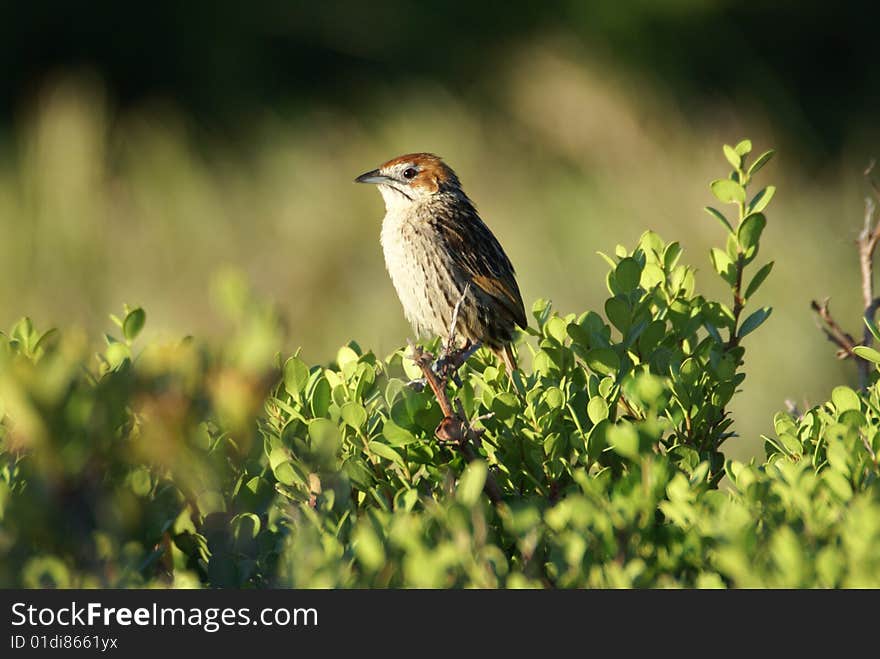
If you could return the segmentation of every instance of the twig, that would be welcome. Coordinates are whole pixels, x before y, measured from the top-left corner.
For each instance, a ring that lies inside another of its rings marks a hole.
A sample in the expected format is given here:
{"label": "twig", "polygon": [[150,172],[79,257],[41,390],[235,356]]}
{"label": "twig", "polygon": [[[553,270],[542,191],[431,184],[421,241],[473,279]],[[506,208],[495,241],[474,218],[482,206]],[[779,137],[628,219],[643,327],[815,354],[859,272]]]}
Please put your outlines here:
{"label": "twig", "polygon": [[[875,297],[873,274],[873,259],[880,237],[880,222],[875,222],[876,203],[869,195],[865,200],[865,210],[863,227],[856,242],[858,249],[860,267],[863,308],[863,314],[866,324],[859,344],[851,334],[844,331],[829,311],[827,297],[822,304],[815,301],[811,301],[811,307],[824,324],[819,326],[830,341],[836,344],[839,349],[837,355],[840,360],[855,356],[858,371],[860,388],[866,389],[872,369],[871,363],[855,355],[854,348],[860,345],[871,346],[874,338],[866,323],[873,323],[875,315],[880,307],[880,297]],[[873,160],[865,170],[865,175],[874,195],[880,200],[880,189],[871,176],[874,165]]]}
{"label": "twig", "polygon": [[[456,372],[464,363],[480,346],[479,342],[472,344],[468,343],[460,350],[454,349],[456,328],[461,307],[469,290],[470,284],[468,283],[454,308],[444,351],[436,370],[432,367],[434,355],[411,343],[412,359],[422,372],[425,381],[431,389],[439,404],[444,417],[435,430],[435,436],[442,442],[453,444],[462,454],[469,464],[478,459],[474,446],[483,432],[468,421],[461,402],[456,399],[454,408],[446,390],[446,386],[450,377],[456,377]],[[492,473],[488,472],[483,489],[493,505],[498,505],[502,500],[502,493]],[[486,418],[485,414],[475,420]]]}
{"label": "twig", "polygon": [[830,298],[826,298],[821,304],[815,300],[811,301],[811,308],[817,315],[825,325],[820,325],[820,328],[829,340],[840,348],[837,353],[838,359],[845,359],[854,355],[853,349],[856,345],[855,340],[851,335],[843,330],[831,314],[828,307]]}
{"label": "twig", "polygon": [[729,350],[738,346],[740,341],[739,332],[739,322],[740,316],[744,307],[744,300],[742,296],[742,281],[745,264],[743,254],[739,253],[737,257],[736,266],[736,278],[733,292],[734,296],[734,302],[732,311],[733,317],[733,325],[730,331],[730,336],[728,341],[727,348]]}
{"label": "twig", "polygon": [[872,159],[864,171],[863,174],[876,199],[880,202],[880,186],[872,175],[872,173],[876,165],[876,159]]}
{"label": "twig", "polygon": [[873,289],[873,256],[880,234],[880,224],[872,228],[875,208],[874,200],[866,196],[865,203],[864,225],[857,242],[859,249],[862,283],[863,300],[866,308],[872,304],[874,298]]}
{"label": "twig", "polygon": [[[412,359],[421,370],[428,385],[437,399],[444,417],[435,430],[435,436],[442,442],[454,444],[469,464],[478,458],[472,444],[478,439],[483,432],[467,422],[460,401],[456,401],[458,409],[454,409],[446,390],[447,378],[445,374],[438,377],[432,367],[434,356],[417,346],[412,346],[413,353]],[[502,501],[501,491],[491,472],[489,472],[483,489],[494,506]]]}

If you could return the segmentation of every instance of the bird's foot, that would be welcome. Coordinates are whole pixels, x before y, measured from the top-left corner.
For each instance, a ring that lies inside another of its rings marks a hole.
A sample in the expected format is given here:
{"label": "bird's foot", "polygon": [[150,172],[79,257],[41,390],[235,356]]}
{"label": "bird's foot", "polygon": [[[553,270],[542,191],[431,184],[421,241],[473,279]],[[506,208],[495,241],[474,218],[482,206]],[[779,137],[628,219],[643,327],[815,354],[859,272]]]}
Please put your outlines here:
{"label": "bird's foot", "polygon": [[483,345],[480,341],[472,343],[469,339],[462,348],[456,348],[447,341],[441,357],[435,361],[432,367],[433,372],[441,379],[450,378],[459,386],[461,386],[461,381],[457,374],[458,369]]}
{"label": "bird's foot", "polygon": [[417,392],[421,392],[427,384],[427,381],[424,377],[422,378],[413,379],[407,382],[405,386]]}

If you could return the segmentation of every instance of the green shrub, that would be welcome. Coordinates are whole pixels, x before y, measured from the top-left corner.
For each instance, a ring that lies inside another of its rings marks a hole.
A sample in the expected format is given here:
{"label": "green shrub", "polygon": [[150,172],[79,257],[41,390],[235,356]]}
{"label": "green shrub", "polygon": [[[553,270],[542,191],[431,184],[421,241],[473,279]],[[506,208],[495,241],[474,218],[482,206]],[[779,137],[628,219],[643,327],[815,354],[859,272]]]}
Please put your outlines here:
{"label": "green shrub", "polygon": [[[541,299],[533,307],[534,325],[518,348],[525,367],[509,379],[490,351],[480,351],[463,366],[447,391],[480,434],[475,460],[434,436],[443,414],[430,388],[411,384],[421,373],[404,348],[383,359],[350,342],[330,365],[310,365],[298,354],[282,359],[283,332],[273,309],[255,300],[237,278],[225,277],[220,288],[235,329],[221,347],[193,341],[139,346],[144,310],[127,308],[98,360],[88,359],[86,341],[75,333],[38,333],[27,318],[0,339],[0,552],[0,586],[34,586],[558,587],[878,586],[880,580],[880,506],[877,484],[880,438],[880,393],[875,383],[864,394],[838,386],[829,402],[799,416],[777,414],[764,465],[725,461],[721,446],[735,435],[729,405],[743,379],[744,338],[768,319],[770,308],[745,311],[773,264],[755,264],[773,187],[746,194],[754,175],[771,158],[768,152],[747,165],[752,145],[747,141],[723,150],[734,171],[710,185],[717,198],[735,209],[734,219],[707,208],[723,227],[725,243],[710,254],[714,269],[730,289],[730,303],[698,295],[694,268],[683,263],[681,246],[647,231],[631,251],[619,245],[609,264],[605,313],[557,314]],[[488,479],[502,491],[498,503],[482,494]]]}

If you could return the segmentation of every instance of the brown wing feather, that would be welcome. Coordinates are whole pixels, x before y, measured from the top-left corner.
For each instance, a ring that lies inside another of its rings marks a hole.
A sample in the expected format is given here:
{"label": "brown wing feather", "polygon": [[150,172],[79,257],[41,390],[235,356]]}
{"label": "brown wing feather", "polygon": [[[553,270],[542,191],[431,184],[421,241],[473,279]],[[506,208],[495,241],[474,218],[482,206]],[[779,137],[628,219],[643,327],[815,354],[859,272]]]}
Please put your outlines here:
{"label": "brown wing feather", "polygon": [[498,301],[519,327],[526,328],[527,321],[522,299],[515,277],[515,271],[509,259],[495,236],[482,220],[469,201],[463,204],[459,201],[459,205],[454,222],[444,221],[442,215],[438,219],[442,234],[447,242],[448,251],[453,255],[453,260],[475,286]]}

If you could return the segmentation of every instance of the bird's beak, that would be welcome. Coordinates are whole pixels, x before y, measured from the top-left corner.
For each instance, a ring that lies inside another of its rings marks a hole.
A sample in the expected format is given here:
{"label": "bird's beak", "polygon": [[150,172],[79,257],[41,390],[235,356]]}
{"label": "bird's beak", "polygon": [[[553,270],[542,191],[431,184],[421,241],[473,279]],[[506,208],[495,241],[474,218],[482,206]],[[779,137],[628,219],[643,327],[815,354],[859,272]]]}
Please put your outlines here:
{"label": "bird's beak", "polygon": [[386,183],[393,179],[389,177],[381,174],[379,170],[375,169],[359,176],[354,180],[356,183],[375,184]]}

